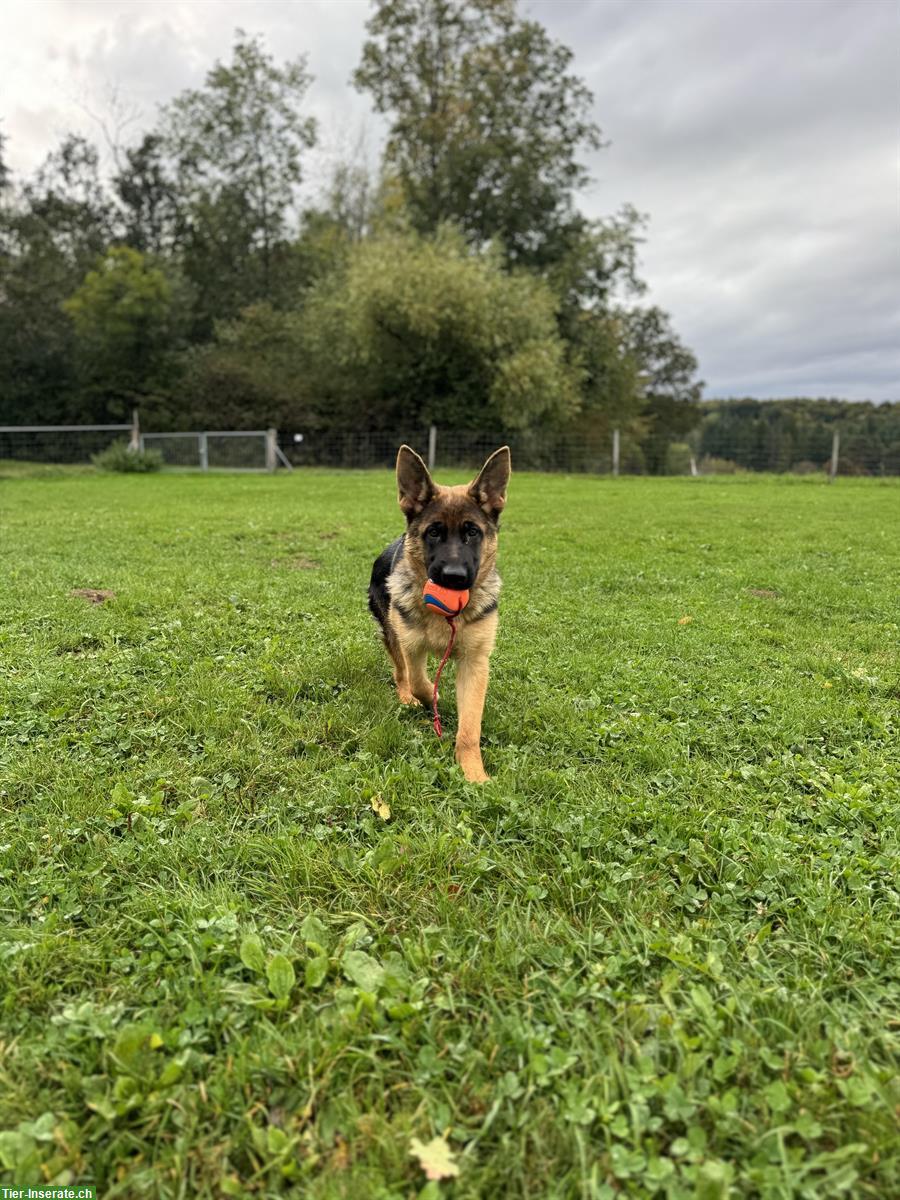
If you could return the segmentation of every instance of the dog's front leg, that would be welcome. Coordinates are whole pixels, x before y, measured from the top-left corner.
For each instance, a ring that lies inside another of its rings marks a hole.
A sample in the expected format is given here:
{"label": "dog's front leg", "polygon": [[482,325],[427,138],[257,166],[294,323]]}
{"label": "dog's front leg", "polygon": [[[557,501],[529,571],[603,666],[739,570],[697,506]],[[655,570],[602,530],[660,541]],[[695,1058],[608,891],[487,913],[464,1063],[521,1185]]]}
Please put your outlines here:
{"label": "dog's front leg", "polygon": [[432,704],[432,684],[428,677],[426,670],[427,658],[427,648],[425,644],[421,644],[412,649],[408,649],[406,653],[408,670],[409,688],[413,696],[418,703],[427,708]]}
{"label": "dog's front leg", "polygon": [[487,654],[481,653],[473,656],[461,656],[458,664],[456,688],[457,692],[458,728],[456,743],[456,758],[467,780],[471,782],[482,783],[488,780],[482,761],[480,745],[482,717],[489,677],[489,659]]}

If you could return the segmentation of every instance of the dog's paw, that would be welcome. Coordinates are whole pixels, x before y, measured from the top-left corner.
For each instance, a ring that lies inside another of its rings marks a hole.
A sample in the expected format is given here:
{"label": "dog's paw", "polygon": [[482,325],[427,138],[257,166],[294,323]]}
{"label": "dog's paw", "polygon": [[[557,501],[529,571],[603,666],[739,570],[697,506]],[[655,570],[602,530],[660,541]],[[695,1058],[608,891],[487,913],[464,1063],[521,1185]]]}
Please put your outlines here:
{"label": "dog's paw", "polygon": [[398,686],[397,691],[398,698],[401,704],[414,706],[419,705],[420,701],[416,697],[407,687],[402,687]]}
{"label": "dog's paw", "polygon": [[481,763],[474,764],[460,764],[462,771],[467,782],[481,784],[489,782],[490,778]]}

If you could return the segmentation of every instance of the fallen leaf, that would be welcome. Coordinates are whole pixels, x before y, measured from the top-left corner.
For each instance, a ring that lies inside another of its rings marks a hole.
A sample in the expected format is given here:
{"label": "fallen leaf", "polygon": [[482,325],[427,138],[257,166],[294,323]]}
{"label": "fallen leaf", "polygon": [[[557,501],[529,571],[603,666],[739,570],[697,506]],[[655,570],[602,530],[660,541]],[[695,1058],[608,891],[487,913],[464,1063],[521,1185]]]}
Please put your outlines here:
{"label": "fallen leaf", "polygon": [[346,1169],[350,1163],[350,1152],[347,1142],[339,1135],[335,1135],[335,1148],[330,1157],[330,1164],[331,1169],[341,1171]]}
{"label": "fallen leaf", "polygon": [[423,1144],[419,1139],[413,1138],[410,1144],[410,1154],[418,1159],[421,1166],[428,1180],[437,1180],[459,1176],[459,1167],[453,1160],[452,1152],[446,1140],[439,1136],[432,1139],[429,1143]]}
{"label": "fallen leaf", "polygon": [[374,812],[384,821],[390,820],[391,815],[391,810],[389,805],[382,800],[380,794],[371,798],[371,806]]}
{"label": "fallen leaf", "polygon": [[685,615],[679,619],[678,624],[681,625],[686,625],[692,622],[693,617],[689,615]]}

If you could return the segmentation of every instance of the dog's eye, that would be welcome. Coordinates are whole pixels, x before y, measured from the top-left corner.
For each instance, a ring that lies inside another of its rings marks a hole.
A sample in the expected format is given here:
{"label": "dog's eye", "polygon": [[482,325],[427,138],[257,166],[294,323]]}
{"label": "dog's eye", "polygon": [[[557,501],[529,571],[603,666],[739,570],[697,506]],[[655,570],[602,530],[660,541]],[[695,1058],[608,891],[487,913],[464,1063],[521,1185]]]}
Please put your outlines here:
{"label": "dog's eye", "polygon": [[443,531],[443,527],[439,524],[432,524],[426,531],[426,536],[429,540],[436,541],[441,538]]}
{"label": "dog's eye", "polygon": [[478,526],[471,522],[467,522],[462,528],[463,541],[469,541],[475,539],[481,536],[481,531]]}

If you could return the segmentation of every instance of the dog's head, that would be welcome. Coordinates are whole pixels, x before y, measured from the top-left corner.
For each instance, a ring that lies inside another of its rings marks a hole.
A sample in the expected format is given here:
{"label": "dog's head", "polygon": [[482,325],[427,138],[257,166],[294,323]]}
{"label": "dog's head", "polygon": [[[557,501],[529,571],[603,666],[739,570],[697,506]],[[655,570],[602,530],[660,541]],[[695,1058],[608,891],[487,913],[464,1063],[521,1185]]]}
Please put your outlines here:
{"label": "dog's head", "polygon": [[423,460],[409,447],[403,444],[397,457],[397,480],[400,506],[407,520],[406,546],[411,558],[421,565],[425,576],[443,587],[460,590],[470,589],[479,577],[484,577],[494,566],[499,518],[505,504],[511,464],[509,447],[501,447],[489,457],[476,478],[468,485],[445,487],[435,484]]}

